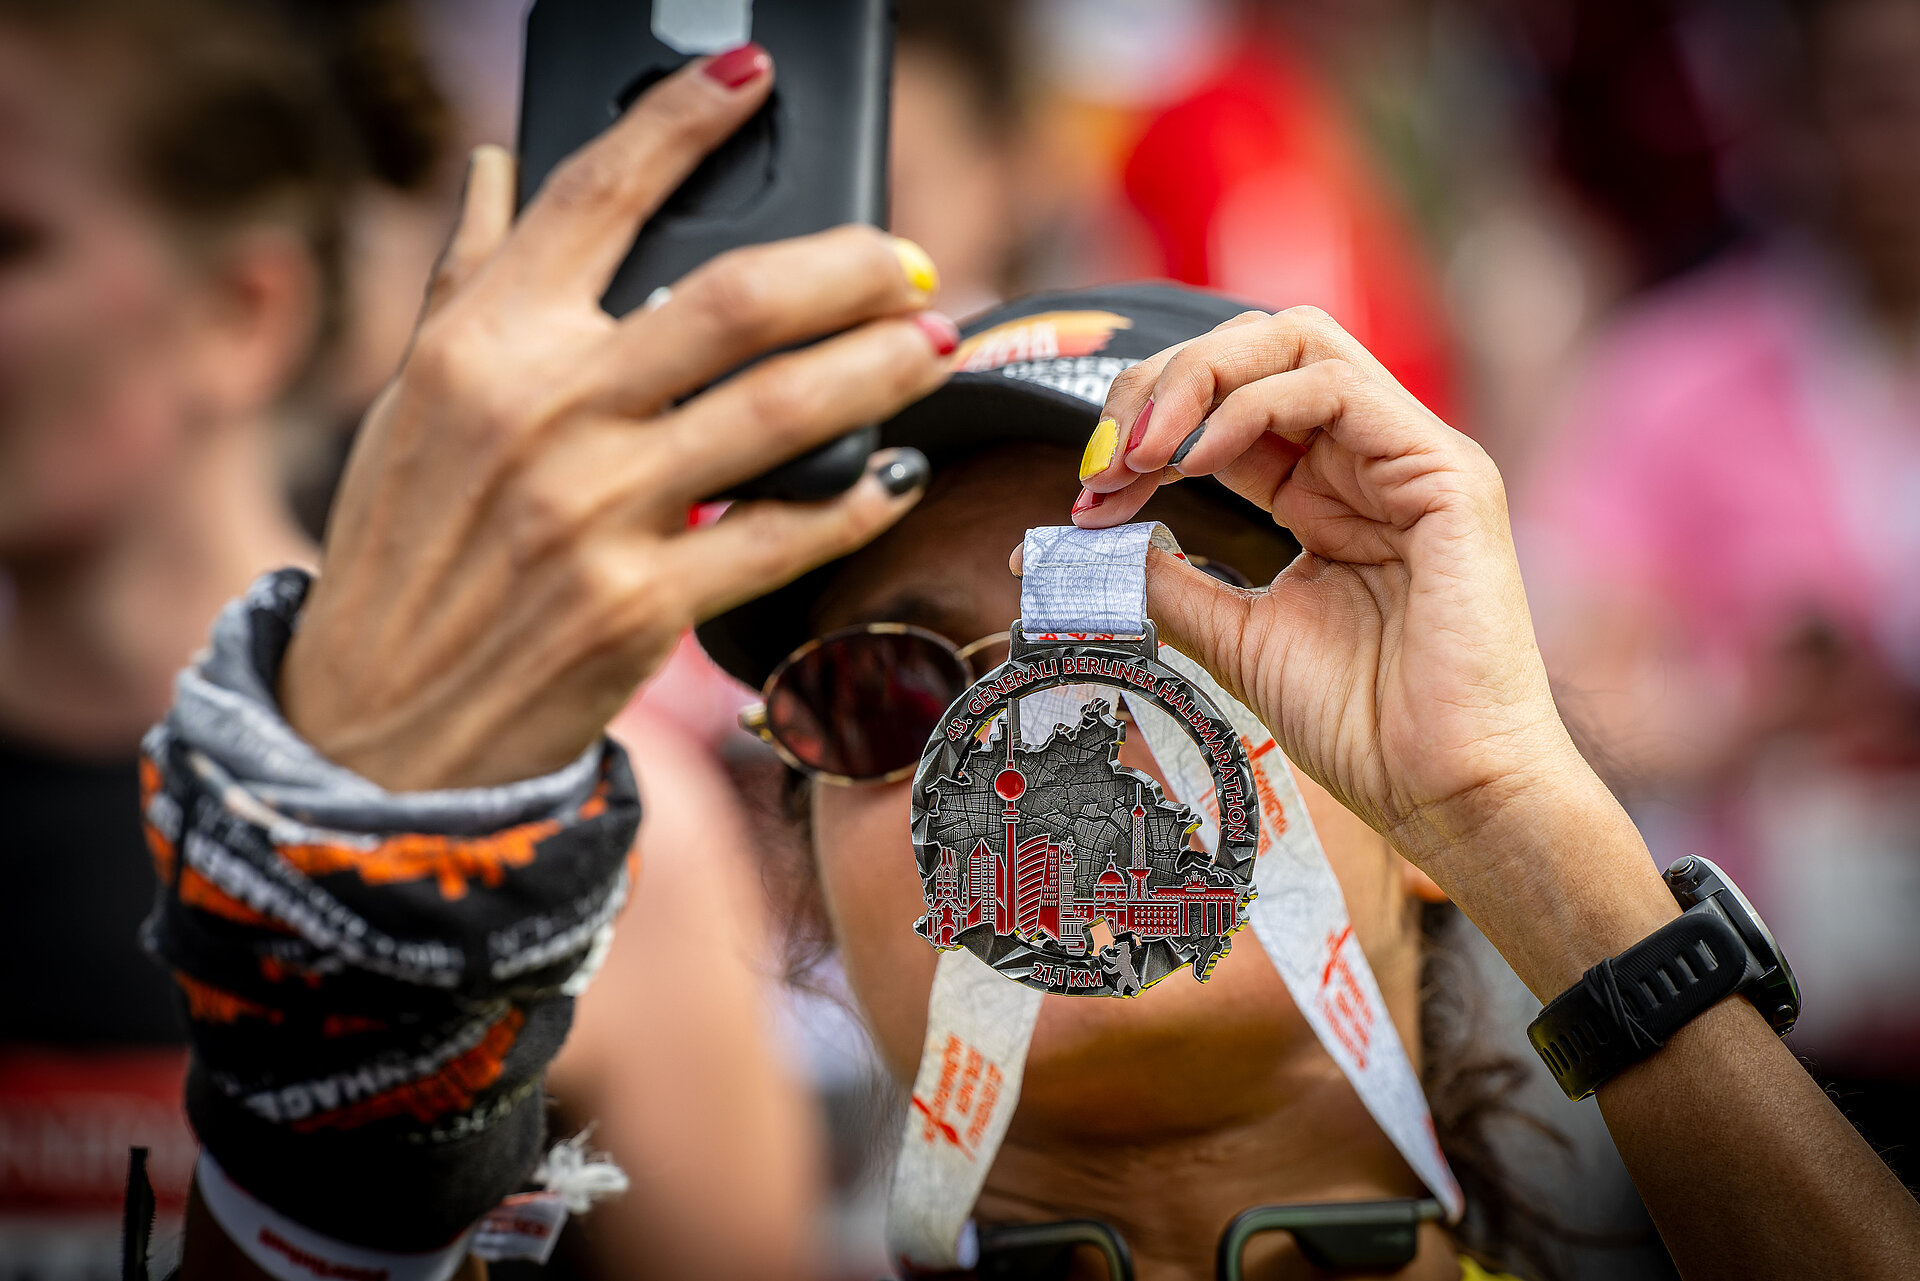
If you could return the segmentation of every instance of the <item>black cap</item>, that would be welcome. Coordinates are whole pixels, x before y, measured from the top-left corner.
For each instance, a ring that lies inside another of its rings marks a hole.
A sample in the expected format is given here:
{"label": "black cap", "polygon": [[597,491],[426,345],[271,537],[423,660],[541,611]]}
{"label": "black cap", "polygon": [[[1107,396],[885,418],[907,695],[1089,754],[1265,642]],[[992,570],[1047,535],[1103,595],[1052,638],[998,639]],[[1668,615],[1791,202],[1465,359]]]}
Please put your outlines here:
{"label": "black cap", "polygon": [[[1081,449],[1091,433],[1113,379],[1126,367],[1203,333],[1251,308],[1251,304],[1184,286],[1157,283],[1123,285],[1029,296],[972,318],[962,328],[962,343],[954,356],[959,370],[939,389],[880,425],[882,447],[913,446],[926,453],[935,471],[987,448],[1032,441]],[[696,630],[699,641],[718,665],[744,683],[758,687],[786,655],[810,638],[808,619],[812,604],[836,572],[836,561],[704,623]],[[1252,509],[1224,487],[1209,482],[1206,488]]]}

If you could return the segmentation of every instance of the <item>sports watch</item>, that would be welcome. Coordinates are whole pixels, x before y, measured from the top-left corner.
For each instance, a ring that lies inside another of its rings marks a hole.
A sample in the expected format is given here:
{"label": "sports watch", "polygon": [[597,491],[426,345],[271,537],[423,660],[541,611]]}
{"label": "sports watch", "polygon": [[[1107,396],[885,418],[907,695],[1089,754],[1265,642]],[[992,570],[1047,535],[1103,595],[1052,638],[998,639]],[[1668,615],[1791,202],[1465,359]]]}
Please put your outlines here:
{"label": "sports watch", "polygon": [[1752,905],[1712,861],[1696,855],[1676,860],[1663,875],[1684,913],[1626,951],[1589,969],[1580,981],[1549,1003],[1527,1029],[1530,1042],[1570,1101],[1584,1099],[1619,1071],[1656,1051],[1679,1028],[1733,992],[1745,994],[1777,1033],[1784,1036],[1795,1023],[1801,1004],[1797,980],[1774,938]]}

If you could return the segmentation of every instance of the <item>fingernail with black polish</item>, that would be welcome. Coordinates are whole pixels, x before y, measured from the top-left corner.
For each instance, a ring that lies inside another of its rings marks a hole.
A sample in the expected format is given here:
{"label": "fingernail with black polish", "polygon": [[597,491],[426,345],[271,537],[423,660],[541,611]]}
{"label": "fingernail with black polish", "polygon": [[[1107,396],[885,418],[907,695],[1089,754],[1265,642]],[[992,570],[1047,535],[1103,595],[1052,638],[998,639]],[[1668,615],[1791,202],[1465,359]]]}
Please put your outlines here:
{"label": "fingernail with black polish", "polygon": [[926,456],[919,450],[910,447],[900,449],[892,455],[875,463],[871,469],[882,485],[892,496],[900,496],[925,487],[930,477],[930,465]]}
{"label": "fingernail with black polish", "polygon": [[1199,442],[1207,428],[1208,424],[1204,422],[1197,427],[1184,438],[1170,459],[1170,465],[1177,468],[1191,452]]}

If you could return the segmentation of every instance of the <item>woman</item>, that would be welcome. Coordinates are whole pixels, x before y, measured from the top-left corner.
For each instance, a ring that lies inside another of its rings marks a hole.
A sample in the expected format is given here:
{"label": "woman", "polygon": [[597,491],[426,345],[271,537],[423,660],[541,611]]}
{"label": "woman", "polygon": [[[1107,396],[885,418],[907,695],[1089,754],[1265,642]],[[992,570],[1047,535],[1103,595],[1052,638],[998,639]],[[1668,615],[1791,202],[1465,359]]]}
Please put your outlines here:
{"label": "woman", "polygon": [[[688,621],[709,618],[871,540],[914,506],[927,464],[910,450],[876,458],[870,475],[838,499],[810,507],[750,504],[711,529],[684,529],[684,503],[849,427],[919,399],[943,380],[952,331],[936,322],[879,236],[839,231],[718,259],[677,287],[656,311],[608,323],[592,306],[635,225],[765,97],[765,66],[728,84],[744,50],[668,80],[511,226],[512,175],[501,153],[485,153],[408,366],[376,408],[335,515],[325,575],[272,584],[228,616],[239,641],[252,617],[286,644],[232,648],[252,674],[224,688],[303,750],[385,788],[366,807],[435,805],[469,821],[504,797],[592,778],[602,726]],[[1678,915],[1631,825],[1573,749],[1534,648],[1497,476],[1481,452],[1415,403],[1323,315],[1246,315],[1136,365],[1116,380],[1080,471],[1079,520],[1122,521],[1181,473],[1212,474],[1293,530],[1308,553],[1255,593],[1155,554],[1147,566],[1147,612],[1269,725],[1293,760],[1458,903],[1544,998]],[[1069,1212],[1129,1215],[1135,1248],[1161,1276],[1204,1271],[1222,1215],[1251,1195],[1377,1195],[1411,1190],[1410,1177],[1289,1041],[1286,1001],[1248,951],[1229,959],[1245,977],[1128,1006],[1088,1003],[1068,1009],[1037,1042],[1019,1131],[989,1181],[981,1216],[1016,1223]],[[1920,1212],[1744,1001],[1721,1002],[1599,1091],[1608,1122],[1684,1272],[1696,1276],[1902,1275],[1920,1258]],[[910,881],[886,869],[906,856],[901,791],[847,789],[818,799],[829,899],[869,1014],[896,1061],[910,1052],[925,985],[895,936],[919,913]],[[1010,622],[1010,580],[996,588],[992,541],[1057,507],[958,472],[955,495],[819,598],[818,617],[840,623],[905,607],[875,593],[892,575],[956,638]],[[1357,928],[1372,936],[1390,1008],[1408,1030],[1416,951],[1387,846],[1321,803]],[[294,1155],[322,1152],[299,1125],[254,1123],[253,1165],[309,1180],[282,1210],[348,1227],[393,1208],[362,1204],[377,1150],[393,1161],[438,1142],[438,1127],[373,1138],[318,1182]],[[1168,1098],[1141,1074],[1093,1078],[1110,1100],[1138,1110],[1146,1152],[1132,1151],[1133,1121],[1104,1129],[1059,1071],[1124,1045],[1140,1062],[1201,1073],[1203,1088]],[[174,731],[233,770],[220,776],[227,827],[210,827],[205,802],[190,816],[206,853],[231,828],[278,824],[237,740],[176,717]],[[417,1200],[471,1216],[517,1171],[517,1150],[488,1145]],[[681,395],[750,353],[845,329],[680,403]],[[1452,1243],[1427,1227],[1407,1277],[1455,1277],[1463,1271]],[[1098,350],[1021,362],[1020,375],[1077,382],[1098,370]],[[608,812],[596,799],[549,821],[584,830]],[[537,1050],[483,1088],[538,1080]],[[217,1081],[238,1043],[199,1041]],[[1306,1169],[1293,1128],[1312,1126],[1320,1149]],[[272,1046],[270,1021],[251,1029],[249,1051]],[[483,1171],[481,1158],[513,1156],[516,1169]]]}
{"label": "woman", "polygon": [[[1083,458],[1077,495],[1055,418],[1071,414],[1068,397],[1033,388],[1033,362],[982,364],[980,352],[1034,346],[1035,328],[1106,313],[1115,331],[1098,350],[1119,353],[1152,304],[1117,290],[1042,299],[988,319],[962,350],[966,375],[893,423],[889,443],[920,445],[938,460],[928,496],[893,529],[844,563],[705,627],[708,646],[741,676],[759,676],[782,644],[881,621],[925,627],[960,648],[1004,630],[1020,610],[1018,583],[1001,572],[1000,551],[1068,506],[1083,526],[1158,517],[1216,571],[1213,578],[1156,553],[1149,570],[1149,609],[1169,644],[1190,650],[1251,704],[1306,769],[1302,789],[1404,1042],[1419,1044],[1421,905],[1454,891],[1543,1000],[1672,916],[1675,909],[1631,827],[1571,747],[1548,698],[1511,555],[1497,481],[1479,450],[1425,412],[1337,327],[1313,313],[1237,316],[1122,373]],[[1260,952],[1242,943],[1200,984],[1164,981],[1133,1003],[1052,999],[1041,1007],[1013,1125],[976,1206],[982,1225],[1099,1218],[1120,1229],[1144,1277],[1199,1274],[1232,1215],[1260,1201],[1368,1200],[1419,1195],[1421,1187],[1359,1106]],[[816,776],[808,797],[825,905],[852,985],[897,1079],[914,1079],[935,954],[904,926],[924,909],[908,828],[909,785],[885,780],[918,758],[875,755],[888,744],[868,702],[885,684],[843,682],[804,692],[810,763],[867,785]],[[1683,1270],[1715,1276],[1683,1207],[1657,1199],[1678,1164],[1649,1140],[1631,1072],[1602,1089],[1602,1106]],[[1797,1068],[1738,1106],[1742,1126],[1763,1123],[1765,1095],[1839,1119]],[[1428,1224],[1408,1278],[1456,1275],[1455,1242]],[[1156,496],[1156,487],[1184,476],[1216,476],[1247,502],[1228,515],[1196,484]],[[1250,507],[1271,508],[1315,553],[1290,564],[1288,539],[1248,517]],[[1882,1166],[1861,1162],[1896,1218],[1913,1212]],[[1738,1036],[1753,1007],[1737,1002],[1716,1009],[1719,1036]],[[1625,910],[1596,933],[1592,902],[1617,895]],[[1792,1065],[1765,1025],[1747,1051]],[[1223,564],[1272,587],[1255,593],[1220,584]],[[1489,860],[1487,848],[1516,840],[1527,860]],[[1842,1212],[1837,1183],[1825,1193],[1827,1214]],[[1752,1195],[1735,1174],[1719,1195]],[[1869,1257],[1894,1239],[1853,1242]]]}
{"label": "woman", "polygon": [[[979,1203],[981,1223],[1095,1216],[1120,1231],[1143,1273],[1201,1263],[1235,1211],[1260,1203],[1424,1195],[1318,1042],[1250,934],[1242,934],[1207,982],[1161,981],[1135,1002],[1049,1000],[1043,1006],[1012,1131]],[[700,639],[737,678],[761,686],[791,649],[871,623],[905,624],[937,633],[957,648],[993,636],[971,664],[982,673],[1007,655],[1002,635],[1020,611],[1020,582],[1006,573],[1004,553],[1029,527],[1056,523],[1078,498],[1073,467],[1107,381],[1034,381],[1048,359],[1112,373],[1239,312],[1228,300],[1176,287],[1130,286],[1026,298],[970,323],[953,381],[885,426],[883,443],[921,448],[935,468],[927,496],[896,526],[859,553],[705,624]],[[799,795],[816,864],[818,893],[801,907],[836,949],[883,1057],[897,1081],[914,1080],[937,953],[907,927],[926,907],[909,837],[910,770],[932,725],[887,699],[888,681],[805,690],[807,724],[825,737],[805,760],[775,734],[771,740],[804,775]],[[1438,889],[1314,783],[1301,778],[1310,816],[1346,889],[1356,937],[1375,969],[1403,1043],[1429,1048],[1426,1076],[1442,1141],[1475,1194],[1480,1246],[1487,1257],[1542,1266],[1528,1211],[1488,1152],[1485,1121],[1520,1075],[1520,1064],[1476,1038],[1472,996],[1451,972],[1461,961]],[[1143,515],[1166,523],[1189,555],[1227,583],[1271,582],[1300,549],[1256,507],[1211,480],[1158,495]],[[1189,1182],[1173,1171],[1196,1169],[1229,1132],[1249,1155],[1224,1172]],[[861,637],[841,644],[848,667],[886,670],[890,651]],[[1122,748],[1123,763],[1160,773],[1137,733]],[[1423,969],[1450,977],[1423,997]],[[1199,1074],[1210,1082],[1200,1091],[1167,1088]],[[786,699],[802,691],[786,676],[770,695]],[[1034,363],[1034,351],[1065,352]]]}

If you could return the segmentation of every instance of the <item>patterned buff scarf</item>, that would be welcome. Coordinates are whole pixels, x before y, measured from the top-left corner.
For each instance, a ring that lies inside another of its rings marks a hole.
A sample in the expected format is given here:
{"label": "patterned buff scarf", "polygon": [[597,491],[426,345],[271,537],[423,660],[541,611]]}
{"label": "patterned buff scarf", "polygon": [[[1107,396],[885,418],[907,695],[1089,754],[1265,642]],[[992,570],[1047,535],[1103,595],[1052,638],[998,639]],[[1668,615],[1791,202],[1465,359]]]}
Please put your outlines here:
{"label": "patterned buff scarf", "polygon": [[194,1058],[186,1089],[189,1117],[204,1147],[239,1187],[319,1233],[379,1250],[416,1251],[443,1248],[527,1179],[543,1146],[543,1073],[568,1031],[575,997],[596,967],[632,881],[629,853],[640,812],[624,753],[604,742],[556,773],[504,787],[393,794],[321,758],[281,719],[272,690],[309,579],[291,570],[266,576],[220,617],[210,648],[180,680],[174,712],[148,735],[142,769],[147,834],[162,886],[143,941],[175,977],[189,1018]]}

